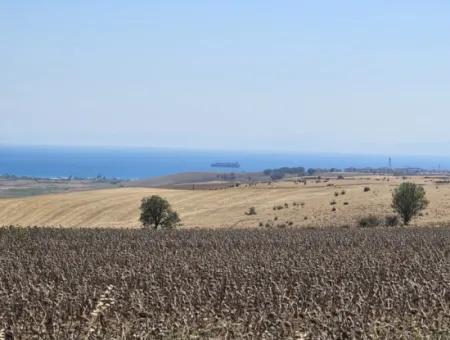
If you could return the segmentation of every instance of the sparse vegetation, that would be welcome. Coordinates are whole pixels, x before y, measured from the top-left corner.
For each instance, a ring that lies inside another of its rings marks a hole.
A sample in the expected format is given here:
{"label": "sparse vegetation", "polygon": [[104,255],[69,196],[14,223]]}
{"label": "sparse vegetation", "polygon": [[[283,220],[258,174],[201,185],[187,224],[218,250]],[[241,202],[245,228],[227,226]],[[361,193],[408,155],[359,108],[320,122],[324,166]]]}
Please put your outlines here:
{"label": "sparse vegetation", "polygon": [[361,217],[358,222],[359,227],[363,228],[367,228],[376,227],[382,225],[382,220],[378,217],[374,215],[369,215],[367,216]]}
{"label": "sparse vegetation", "polygon": [[256,208],[254,207],[250,207],[248,211],[247,213],[246,211],[246,215],[254,215],[258,214],[256,212]]}
{"label": "sparse vegetation", "polygon": [[396,188],[393,194],[393,199],[392,206],[402,219],[404,225],[408,225],[412,218],[419,214],[423,210],[427,207],[428,201],[425,196],[425,191],[423,187],[414,183],[410,182],[406,182],[401,184],[398,188]]}
{"label": "sparse vegetation", "polygon": [[385,216],[385,225],[391,227],[398,226],[400,223],[399,217],[396,215],[389,215]]}

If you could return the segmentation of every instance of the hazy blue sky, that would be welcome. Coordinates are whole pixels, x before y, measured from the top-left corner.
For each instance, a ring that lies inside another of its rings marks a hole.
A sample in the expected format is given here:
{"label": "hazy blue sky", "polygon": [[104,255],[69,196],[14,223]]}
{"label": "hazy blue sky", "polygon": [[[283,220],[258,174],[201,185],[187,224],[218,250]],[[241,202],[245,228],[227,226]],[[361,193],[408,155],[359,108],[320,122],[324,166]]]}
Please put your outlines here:
{"label": "hazy blue sky", "polygon": [[450,153],[450,2],[417,0],[331,1],[0,1],[0,144],[125,145],[236,149],[273,149],[277,150],[406,153]]}

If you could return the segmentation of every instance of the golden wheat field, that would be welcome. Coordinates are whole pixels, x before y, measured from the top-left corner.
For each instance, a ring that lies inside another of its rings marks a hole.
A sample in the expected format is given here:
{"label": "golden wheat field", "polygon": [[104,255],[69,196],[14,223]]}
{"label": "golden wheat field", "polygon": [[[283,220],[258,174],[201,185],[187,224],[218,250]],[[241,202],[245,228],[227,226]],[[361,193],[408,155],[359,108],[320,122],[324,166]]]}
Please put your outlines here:
{"label": "golden wheat field", "polygon": [[[353,225],[358,218],[370,214],[384,215],[393,212],[390,207],[392,190],[404,180],[424,184],[430,204],[426,211],[413,224],[445,223],[450,221],[450,184],[438,184],[436,179],[423,177],[411,177],[407,179],[400,177],[369,176],[371,177],[350,177],[340,180],[333,178],[327,181],[309,180],[306,185],[292,181],[285,181],[271,184],[260,183],[255,186],[242,185],[238,187],[216,190],[183,190],[152,188],[124,188],[55,194],[13,199],[0,199],[0,225],[25,225],[79,227],[138,227],[139,207],[141,199],[146,196],[155,194],[166,198],[179,213],[184,227],[254,227],[268,224],[275,225],[282,224],[303,226]],[[256,208],[256,215],[245,214],[251,206]],[[365,192],[364,187],[369,187],[370,191]]]}

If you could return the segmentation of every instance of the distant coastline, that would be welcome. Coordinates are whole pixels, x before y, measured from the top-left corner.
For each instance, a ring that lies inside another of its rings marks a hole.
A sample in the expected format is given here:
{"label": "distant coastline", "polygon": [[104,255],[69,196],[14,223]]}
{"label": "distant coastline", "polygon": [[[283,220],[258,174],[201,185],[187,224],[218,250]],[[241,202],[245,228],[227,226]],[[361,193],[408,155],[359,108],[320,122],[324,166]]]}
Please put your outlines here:
{"label": "distant coastline", "polygon": [[[375,155],[306,153],[214,151],[165,149],[125,148],[85,148],[6,146],[0,146],[0,174],[47,178],[67,178],[71,176],[81,178],[94,178],[98,176],[121,179],[143,179],[185,172],[223,172],[224,168],[212,168],[211,165],[219,159],[229,159],[239,163],[241,168],[229,168],[224,171],[245,172],[256,172],[271,168],[304,166],[306,168],[361,168],[368,167],[379,168],[387,166],[390,155]],[[450,168],[450,158],[441,156],[393,156],[392,161],[394,168],[420,168],[429,170],[436,169],[446,170]]]}

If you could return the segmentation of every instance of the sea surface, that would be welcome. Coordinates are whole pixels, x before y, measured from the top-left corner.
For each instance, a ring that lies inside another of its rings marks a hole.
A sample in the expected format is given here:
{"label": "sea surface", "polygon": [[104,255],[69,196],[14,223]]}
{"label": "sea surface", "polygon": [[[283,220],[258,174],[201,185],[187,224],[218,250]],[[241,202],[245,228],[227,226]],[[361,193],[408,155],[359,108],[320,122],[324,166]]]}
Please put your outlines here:
{"label": "sea surface", "polygon": [[[197,171],[224,172],[249,172],[285,166],[303,166],[307,168],[316,168],[377,167],[383,167],[388,165],[388,158],[392,156],[392,167],[420,167],[426,169],[450,169],[450,158],[431,156],[372,155],[348,154],[305,153],[260,152],[216,151],[186,150],[151,148],[114,148],[48,147],[0,146],[0,174],[10,174],[20,176],[47,177],[95,177],[99,175],[110,178],[133,179],[147,178],[183,172]],[[210,166],[215,162],[239,162],[241,167],[237,169],[227,168],[214,168]]]}

